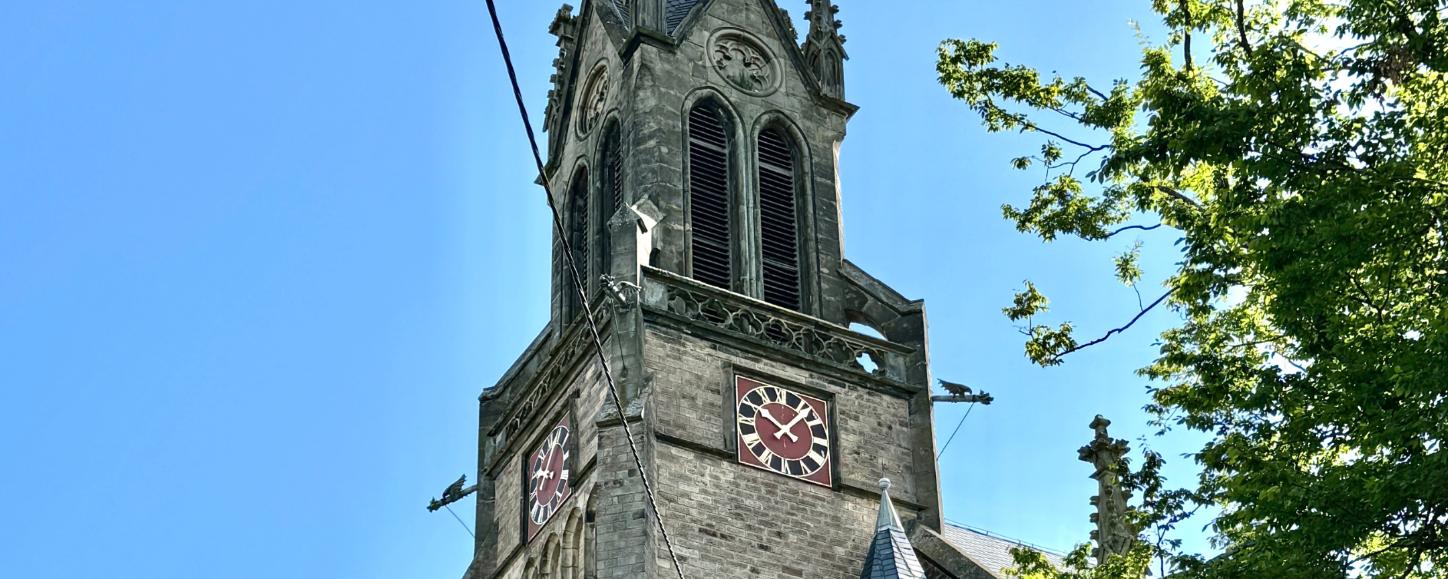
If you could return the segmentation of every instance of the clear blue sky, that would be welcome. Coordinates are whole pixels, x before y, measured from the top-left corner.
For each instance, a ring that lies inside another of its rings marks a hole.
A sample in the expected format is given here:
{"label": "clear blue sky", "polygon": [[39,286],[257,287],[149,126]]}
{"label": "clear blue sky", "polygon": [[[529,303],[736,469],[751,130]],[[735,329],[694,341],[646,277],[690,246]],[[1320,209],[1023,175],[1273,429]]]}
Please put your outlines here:
{"label": "clear blue sky", "polygon": [[[443,486],[476,466],[477,394],[495,381],[545,323],[549,224],[481,0],[250,2],[48,0],[0,4],[0,497],[0,576],[20,578],[427,578],[460,576],[471,554],[470,540],[452,518],[422,509]],[[1087,336],[1133,315],[1137,298],[1109,276],[1109,257],[1129,245],[1040,244],[1001,220],[999,205],[1022,196],[1037,177],[1009,170],[1006,161],[1034,140],[989,135],[935,83],[934,48],[946,36],[1000,40],[1007,59],[1106,80],[1135,74],[1138,49],[1130,19],[1148,19],[1145,0],[1086,5],[1061,0],[892,2],[843,0],[849,98],[861,106],[841,155],[847,255],[909,296],[928,300],[935,375],[992,391],[999,402],[973,413],[942,461],[948,518],[1061,549],[1086,539],[1092,482],[1076,455],[1097,412],[1116,418],[1116,434],[1132,440],[1144,433],[1145,382],[1132,372],[1152,358],[1152,340],[1172,315],[1158,312],[1126,335],[1050,371],[1033,367],[1021,355],[1021,338],[999,311],[1025,278],[1032,277]],[[500,1],[533,113],[541,116],[555,49],[547,30],[556,2]],[[1154,232],[1146,262],[1157,279],[1170,267],[1170,232]],[[942,442],[965,408],[944,406],[937,411]],[[804,0],[785,3],[799,17]]]}

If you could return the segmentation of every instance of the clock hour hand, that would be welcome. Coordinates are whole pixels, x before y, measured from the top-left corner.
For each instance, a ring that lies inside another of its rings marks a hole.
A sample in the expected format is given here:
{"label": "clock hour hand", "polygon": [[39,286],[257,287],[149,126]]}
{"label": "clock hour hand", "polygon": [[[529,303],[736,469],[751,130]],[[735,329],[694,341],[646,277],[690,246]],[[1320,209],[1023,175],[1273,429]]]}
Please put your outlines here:
{"label": "clock hour hand", "polygon": [[767,409],[761,408],[760,413],[762,416],[775,425],[778,429],[774,435],[776,439],[782,438],[782,436],[787,435],[791,438],[792,442],[797,442],[799,438],[790,431],[789,427],[782,424],[776,419],[772,415]]}
{"label": "clock hour hand", "polygon": [[795,408],[796,415],[789,423],[780,427],[780,431],[775,433],[776,440],[781,438],[781,433],[786,433],[791,437],[792,441],[798,441],[798,438],[791,431],[792,428],[806,417],[809,410],[808,405],[802,405],[802,408]]}

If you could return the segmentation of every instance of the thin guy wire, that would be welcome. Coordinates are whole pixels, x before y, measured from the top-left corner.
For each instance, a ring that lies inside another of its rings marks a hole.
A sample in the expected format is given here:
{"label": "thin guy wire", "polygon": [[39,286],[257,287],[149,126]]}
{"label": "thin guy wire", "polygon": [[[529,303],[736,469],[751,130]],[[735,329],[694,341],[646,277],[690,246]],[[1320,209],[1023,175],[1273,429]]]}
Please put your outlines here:
{"label": "thin guy wire", "polygon": [[960,420],[945,444],[937,454],[937,461],[940,458],[953,441],[968,416],[976,405],[973,401],[970,406]]}
{"label": "thin guy wire", "polygon": [[546,196],[555,229],[563,245],[563,251],[573,285],[583,307],[585,317],[591,332],[595,354],[602,368],[611,399],[619,415],[636,466],[639,472],[650,507],[656,514],[659,530],[679,579],[686,579],[664,524],[663,516],[657,505],[653,490],[628,423],[626,412],[604,353],[600,334],[592,310],[588,305],[587,292],[573,255],[573,251],[548,182],[545,168],[535,134],[528,115],[521,89],[498,15],[494,0],[485,0],[519,111]]}
{"label": "thin guy wire", "polygon": [[476,537],[473,532],[461,518],[451,509],[449,505],[443,505],[448,511],[463,527],[472,538],[476,541]]}

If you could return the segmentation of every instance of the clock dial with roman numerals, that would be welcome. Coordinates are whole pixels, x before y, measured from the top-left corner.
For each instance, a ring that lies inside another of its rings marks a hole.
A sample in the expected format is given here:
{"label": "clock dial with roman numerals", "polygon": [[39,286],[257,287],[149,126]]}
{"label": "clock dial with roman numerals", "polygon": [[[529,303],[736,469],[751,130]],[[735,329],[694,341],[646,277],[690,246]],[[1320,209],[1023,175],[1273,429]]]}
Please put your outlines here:
{"label": "clock dial with roman numerals", "polygon": [[832,486],[832,456],[827,401],[786,388],[775,386],[737,376],[735,417],[738,437],[738,459],[741,463],[824,486]]}
{"label": "clock dial with roman numerals", "polygon": [[572,493],[571,479],[573,460],[573,445],[570,419],[563,418],[548,434],[535,450],[526,456],[526,478],[524,482],[524,515],[528,539],[532,538],[559,510]]}

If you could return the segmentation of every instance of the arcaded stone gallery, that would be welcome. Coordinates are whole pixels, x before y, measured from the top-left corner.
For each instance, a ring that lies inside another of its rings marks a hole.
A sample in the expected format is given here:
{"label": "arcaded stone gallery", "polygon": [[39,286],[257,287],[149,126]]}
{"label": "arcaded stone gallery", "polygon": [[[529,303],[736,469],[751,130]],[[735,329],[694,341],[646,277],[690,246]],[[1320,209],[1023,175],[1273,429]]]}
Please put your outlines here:
{"label": "arcaded stone gallery", "polygon": [[[482,393],[475,554],[467,579],[688,577],[839,578],[991,578],[1011,564],[1011,542],[948,523],[942,518],[924,304],[902,296],[843,256],[837,152],[856,108],[847,101],[846,44],[834,2],[813,0],[808,7],[809,30],[798,31],[774,0],[583,0],[581,7],[563,6],[551,26],[559,51],[546,110],[546,181],[560,211],[562,234],[553,236],[552,320],[500,380]],[[585,287],[577,292],[571,263]]]}

